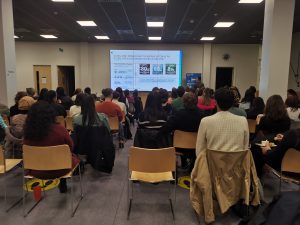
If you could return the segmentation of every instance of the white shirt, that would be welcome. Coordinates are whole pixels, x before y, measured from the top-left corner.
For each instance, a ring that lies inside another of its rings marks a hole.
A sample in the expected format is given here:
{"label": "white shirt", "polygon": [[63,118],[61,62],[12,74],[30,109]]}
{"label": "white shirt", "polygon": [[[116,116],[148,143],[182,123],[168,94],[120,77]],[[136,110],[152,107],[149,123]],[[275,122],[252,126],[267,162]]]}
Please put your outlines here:
{"label": "white shirt", "polygon": [[126,105],[122,102],[117,101],[119,100],[113,99],[112,102],[116,104],[120,107],[122,112],[124,112],[125,116],[127,114]]}
{"label": "white shirt", "polygon": [[81,114],[81,106],[74,105],[70,107],[69,113],[71,117],[73,117]]}
{"label": "white shirt", "polygon": [[296,111],[292,111],[292,108],[288,107],[287,110],[289,118],[294,121],[299,122],[300,122],[299,116],[300,112],[300,108],[299,107]]}

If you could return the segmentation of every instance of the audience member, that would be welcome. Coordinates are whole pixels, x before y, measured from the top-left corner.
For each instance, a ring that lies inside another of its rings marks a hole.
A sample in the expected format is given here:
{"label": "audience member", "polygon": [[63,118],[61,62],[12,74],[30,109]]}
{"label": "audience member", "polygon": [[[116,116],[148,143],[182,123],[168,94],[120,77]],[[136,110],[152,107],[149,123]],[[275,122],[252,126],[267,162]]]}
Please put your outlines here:
{"label": "audience member", "polygon": [[175,111],[179,111],[179,110],[184,108],[183,101],[183,99],[182,98],[185,92],[185,90],[183,86],[179,86],[177,90],[178,97],[177,98],[173,100],[171,106],[172,104],[173,113],[175,113]]}
{"label": "audience member", "polygon": [[98,103],[96,106],[96,111],[99,113],[103,113],[107,115],[109,117],[115,117],[117,116],[120,122],[122,121],[123,117],[122,111],[118,105],[112,102],[112,89],[108,88],[102,90],[102,93],[105,98],[104,102],[102,103]]}
{"label": "audience member", "polygon": [[61,116],[66,117],[67,115],[65,108],[60,104],[57,103],[57,96],[55,91],[51,90],[47,92],[47,102],[50,103],[56,113],[56,116]]}
{"label": "audience member", "polygon": [[76,104],[70,107],[69,115],[72,117],[76,116],[81,114],[81,107],[83,99],[86,97],[86,94],[85,94],[81,92],[77,94],[76,98],[74,103]]}
{"label": "audience member", "polygon": [[4,115],[3,114],[8,116],[9,118],[10,114],[10,109],[4,104],[0,103],[0,115]]}
{"label": "audience member", "polygon": [[44,100],[42,101],[47,101],[47,95],[48,89],[46,88],[42,88],[39,94],[39,96],[37,100],[39,101]]}
{"label": "audience member", "polygon": [[119,101],[124,103],[126,106],[127,108],[128,106],[128,101],[125,96],[121,87],[117,87],[116,90],[119,94],[120,95],[119,100]]}
{"label": "audience member", "polygon": [[135,111],[134,115],[134,119],[138,119],[140,114],[143,110],[143,104],[141,98],[140,96],[139,98],[138,91],[139,90],[135,90],[133,91],[134,103]]}
{"label": "audience member", "polygon": [[229,88],[229,89],[232,93],[234,97],[234,101],[232,106],[228,111],[235,115],[247,117],[246,111],[243,109],[239,108],[240,95],[238,90],[237,87],[233,87]]}
{"label": "audience member", "polygon": [[82,89],[80,88],[76,88],[71,98],[74,103],[76,99],[76,98],[78,94],[82,93]]}
{"label": "audience member", "polygon": [[26,88],[27,95],[35,99],[35,101],[38,97],[34,88]]}
{"label": "audience member", "polygon": [[287,108],[287,112],[289,117],[292,121],[299,122],[300,120],[300,110],[298,102],[298,100],[297,96],[292,95],[288,95],[286,100],[285,103],[285,104]]}
{"label": "audience member", "polygon": [[[70,137],[68,131],[64,127],[60,125],[55,122],[56,113],[53,107],[49,103],[41,101],[32,105],[32,106],[28,114],[24,128],[24,144],[32,146],[53,146],[66,144],[70,146],[70,151],[73,151],[73,143]],[[64,176],[70,172],[74,168],[70,169],[67,169],[51,171],[47,171],[33,170],[26,171],[26,175],[31,175],[37,178],[42,179],[51,179]],[[63,193],[67,191],[66,180],[61,178],[59,186],[60,192]],[[80,161],[73,155],[72,162],[73,167]]]}
{"label": "audience member", "polygon": [[232,92],[227,88],[222,88],[217,90],[215,94],[215,98],[217,103],[218,112],[211,116],[203,118],[201,121],[198,132],[196,150],[197,156],[201,151],[209,149],[209,150],[226,151],[239,151],[248,149],[249,143],[249,135],[248,124],[246,118],[239,116],[233,114],[228,111],[232,106],[234,102],[234,96]]}
{"label": "audience member", "polygon": [[9,112],[10,117],[14,117],[12,116],[19,114],[19,110],[18,105],[19,100],[25,96],[27,96],[27,93],[23,91],[19,91],[21,92],[17,92],[17,93],[14,100],[15,100],[15,104],[14,105],[10,107],[10,114]]}
{"label": "audience member", "polygon": [[254,98],[253,102],[249,110],[246,110],[248,120],[249,119],[256,119],[259,114],[263,114],[265,106],[263,99],[259,97],[255,97],[257,98]]}
{"label": "audience member", "polygon": [[168,103],[171,104],[172,104],[173,100],[177,98],[178,97],[177,90],[175,87],[173,87],[171,93],[170,97],[168,99]]}
{"label": "audience member", "polygon": [[216,101],[212,98],[211,97],[211,92],[209,88],[205,88],[203,92],[203,95],[199,97],[198,98],[198,102],[197,107],[202,110],[212,110],[216,108]]}
{"label": "audience member", "polygon": [[120,97],[119,93],[117,91],[113,91],[113,93],[112,102],[118,105],[122,111],[124,116],[127,115],[127,111],[126,106],[124,103],[119,101],[119,97]]}
{"label": "audience member", "polygon": [[58,87],[56,90],[58,103],[62,105],[63,106],[65,110],[69,110],[72,105],[74,104],[70,97],[66,95],[63,87]]}
{"label": "audience member", "polygon": [[91,95],[91,88],[90,87],[86,87],[84,90],[84,93],[87,95]]}
{"label": "audience member", "polygon": [[241,108],[245,110],[251,109],[250,108],[252,105],[253,101],[255,97],[255,92],[253,92],[253,90],[249,88],[249,89],[246,90],[245,95],[241,101],[240,105],[239,103],[239,108]]}
{"label": "audience member", "polygon": [[168,103],[168,96],[169,98],[168,91],[165,89],[160,89],[159,93],[160,95],[162,107],[162,109],[168,114],[166,115],[170,116],[172,112],[172,108],[171,104]]}

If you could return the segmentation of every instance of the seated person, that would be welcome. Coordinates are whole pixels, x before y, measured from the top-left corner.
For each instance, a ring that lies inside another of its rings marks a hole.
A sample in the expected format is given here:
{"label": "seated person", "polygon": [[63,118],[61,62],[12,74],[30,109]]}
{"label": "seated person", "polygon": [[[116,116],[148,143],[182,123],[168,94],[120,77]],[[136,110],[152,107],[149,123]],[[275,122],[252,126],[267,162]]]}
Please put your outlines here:
{"label": "seated person", "polygon": [[[197,132],[200,124],[201,119],[204,117],[203,113],[198,109],[197,104],[198,101],[196,96],[192,93],[188,93],[184,94],[183,99],[184,107],[185,108],[178,111],[172,116],[168,119],[168,120],[162,127],[159,133],[170,133],[175,130],[179,130],[189,132]],[[190,151],[186,149],[175,149],[178,151],[183,153],[184,155],[181,157],[182,161],[182,167],[185,167],[187,162],[187,158],[191,159],[191,165],[190,169],[194,168],[193,167],[196,156],[195,153],[195,148],[191,151]]]}
{"label": "seated person", "polygon": [[172,101],[171,106],[172,104],[173,113],[176,113],[174,112],[184,108],[183,103],[183,102],[182,98],[185,92],[185,90],[183,86],[179,86],[177,90],[177,93],[178,97]]}
{"label": "seated person", "polygon": [[76,96],[75,101],[75,105],[71,106],[70,109],[69,113],[71,117],[74,117],[81,114],[81,107],[83,99],[85,96],[86,95],[82,93],[78,93]]}
{"label": "seated person", "polygon": [[198,97],[198,102],[197,107],[202,110],[212,110],[216,108],[216,103],[215,99],[211,98],[211,93],[209,88],[205,88],[203,91],[203,92],[202,96]]}
{"label": "seated person", "polygon": [[258,97],[254,98],[253,102],[249,110],[246,110],[247,115],[247,119],[256,119],[259,114],[263,114],[264,112],[265,105],[263,99],[261,97]]}
{"label": "seated person", "polygon": [[19,100],[25,96],[27,96],[27,93],[23,91],[21,91],[17,93],[14,100],[15,100],[15,105],[11,106],[10,109],[10,117],[14,117],[12,116],[19,114],[18,104]]}
{"label": "seated person", "polygon": [[56,116],[61,116],[66,117],[67,115],[67,113],[64,107],[60,104],[58,104],[57,95],[55,91],[51,90],[47,92],[47,100],[53,108],[56,114]]}
{"label": "seated person", "polygon": [[162,109],[166,112],[168,116],[171,116],[172,112],[172,108],[171,104],[168,103],[168,99],[169,95],[167,90],[165,89],[160,89],[159,92],[161,99]]}
{"label": "seated person", "polygon": [[164,124],[167,120],[167,114],[162,108],[161,100],[160,96],[158,92],[150,92],[147,97],[144,111],[140,113],[138,124],[138,128],[134,140],[134,146],[138,147],[147,148],[156,148],[167,147],[171,146],[171,142],[167,138],[163,137],[156,138],[159,130]]}
{"label": "seated person", "polygon": [[62,105],[63,106],[65,110],[70,110],[70,107],[74,104],[71,98],[70,97],[66,95],[63,87],[57,87],[57,89],[56,90],[58,103]]}
{"label": "seated person", "polygon": [[[44,101],[40,101],[32,105],[31,109],[28,114],[26,122],[24,128],[24,144],[32,146],[53,146],[66,144],[69,145],[71,153],[73,150],[73,144],[72,140],[69,135],[68,131],[62,126],[56,123],[55,116],[56,118],[56,113],[53,107],[48,103]],[[51,179],[63,176],[70,172],[70,169],[64,169],[62,170],[48,171],[44,171],[34,170],[26,171],[28,174],[41,179]],[[66,180],[61,178],[59,186],[60,192],[63,193],[67,191]],[[79,162],[78,158],[73,155],[72,159],[72,163],[73,167]]]}
{"label": "seated person", "polygon": [[233,114],[240,116],[245,116],[243,117],[247,118],[247,115],[245,110],[241,108],[239,108],[240,95],[238,89],[235,87],[230,87],[230,89],[229,89],[232,93],[234,97],[234,102],[232,106],[228,111],[232,113]]}

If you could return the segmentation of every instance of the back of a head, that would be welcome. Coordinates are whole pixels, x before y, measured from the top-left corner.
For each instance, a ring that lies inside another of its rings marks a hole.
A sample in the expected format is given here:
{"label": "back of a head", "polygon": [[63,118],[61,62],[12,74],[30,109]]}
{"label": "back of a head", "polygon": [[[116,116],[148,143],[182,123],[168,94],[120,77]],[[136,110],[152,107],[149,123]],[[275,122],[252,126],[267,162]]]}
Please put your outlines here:
{"label": "back of a head", "polygon": [[112,95],[112,89],[110,88],[106,88],[102,90],[102,93],[105,98],[111,97]]}
{"label": "back of a head", "polygon": [[18,103],[20,99],[24,97],[25,96],[27,96],[27,93],[23,91],[19,91],[21,92],[17,92],[17,93],[14,100],[15,100],[15,103]]}
{"label": "back of a head", "polygon": [[255,92],[253,92],[253,90],[249,88],[249,90],[248,88],[245,92],[245,95],[243,99],[242,98],[242,102],[250,102],[252,105],[252,102],[255,97]]}
{"label": "back of a head", "polygon": [[159,88],[157,87],[153,87],[152,92],[159,92]]}
{"label": "back of a head", "polygon": [[270,118],[274,120],[278,120],[287,119],[288,117],[287,111],[285,105],[281,96],[279,95],[273,95],[269,97],[266,103],[265,112],[265,116]]}
{"label": "back of a head", "polygon": [[133,92],[133,97],[138,97],[138,90],[136,88]]}
{"label": "back of a head", "polygon": [[211,97],[211,92],[209,88],[205,88],[203,91],[203,104],[206,105],[210,105]]}
{"label": "back of a head", "polygon": [[288,95],[296,96],[298,98],[297,92],[296,91],[292,89],[288,89],[287,92]]}
{"label": "back of a head", "polygon": [[160,89],[159,93],[160,95],[162,105],[163,104],[165,104],[168,100],[169,95],[167,90],[165,89]]}
{"label": "back of a head", "polygon": [[39,96],[38,100],[45,100],[46,102],[48,90],[47,88],[42,88],[39,94]]}
{"label": "back of a head", "polygon": [[130,94],[129,90],[127,89],[123,91],[125,92],[124,93],[125,97],[128,97]]}
{"label": "back of a head", "polygon": [[30,140],[38,141],[42,141],[48,134],[50,130],[51,125],[55,124],[55,121],[56,113],[53,107],[48,103],[44,101],[38,101],[38,102],[32,105],[28,113],[24,127],[24,138]]}
{"label": "back of a head", "polygon": [[152,121],[156,121],[161,116],[163,112],[162,107],[161,100],[160,96],[158,92],[150,92],[147,97],[145,106],[144,115],[146,120]]}
{"label": "back of a head", "polygon": [[113,91],[113,99],[114,99],[118,100],[120,96],[120,95],[117,91]]}
{"label": "back of a head", "polygon": [[35,89],[33,88],[26,88],[27,95],[33,97],[35,94]]}
{"label": "back of a head", "polygon": [[76,106],[81,106],[84,98],[86,97],[86,94],[82,93],[78,93],[76,96],[75,103]]}
{"label": "back of a head", "polygon": [[59,98],[66,96],[65,95],[64,88],[62,87],[57,87],[56,91],[58,99]]}
{"label": "back of a head", "polygon": [[184,87],[183,86],[179,86],[177,90],[177,93],[179,97],[182,97],[184,95],[185,91]]}
{"label": "back of a head", "polygon": [[86,87],[84,90],[84,93],[88,95],[91,95],[91,88],[90,87]]}
{"label": "back of a head", "polygon": [[123,95],[123,91],[121,87],[117,87],[116,90],[120,95],[121,97]]}
{"label": "back of a head", "polygon": [[240,96],[241,98],[239,91],[237,87],[233,86],[229,88],[229,89],[233,95],[234,99],[233,106],[238,107],[240,100]]}
{"label": "back of a head", "polygon": [[292,95],[288,95],[286,100],[285,103],[286,106],[291,108],[295,110],[299,109],[298,108],[298,106],[299,102],[297,97]]}
{"label": "back of a head", "polygon": [[35,102],[35,100],[30,96],[25,96],[21,98],[18,103],[18,109],[21,111],[28,111]]}
{"label": "back of a head", "polygon": [[227,88],[221,88],[217,90],[216,89],[215,95],[215,99],[219,108],[223,111],[225,111],[229,110],[232,106],[234,102],[234,97],[232,91],[231,91]]}
{"label": "back of a head", "polygon": [[55,103],[55,102],[57,95],[55,91],[53,90],[49,90],[46,95],[46,101],[51,104],[51,103]]}
{"label": "back of a head", "polygon": [[73,94],[74,95],[78,95],[76,94],[82,93],[82,89],[80,88],[76,88]]}
{"label": "back of a head", "polygon": [[197,104],[198,100],[196,96],[194,96],[196,95],[190,92],[183,94],[183,100],[184,108],[188,110],[193,110],[197,108]]}
{"label": "back of a head", "polygon": [[171,97],[174,99],[178,97],[177,88],[173,87],[171,93]]}
{"label": "back of a head", "polygon": [[95,103],[94,98],[90,95],[85,95],[85,96],[82,100],[81,112],[82,116],[82,124],[85,125],[90,126],[95,125],[99,120],[96,111],[95,107]]}
{"label": "back of a head", "polygon": [[256,110],[260,113],[263,113],[264,111],[265,106],[264,101],[261,97],[257,97],[255,98],[254,99],[252,104],[252,108]]}

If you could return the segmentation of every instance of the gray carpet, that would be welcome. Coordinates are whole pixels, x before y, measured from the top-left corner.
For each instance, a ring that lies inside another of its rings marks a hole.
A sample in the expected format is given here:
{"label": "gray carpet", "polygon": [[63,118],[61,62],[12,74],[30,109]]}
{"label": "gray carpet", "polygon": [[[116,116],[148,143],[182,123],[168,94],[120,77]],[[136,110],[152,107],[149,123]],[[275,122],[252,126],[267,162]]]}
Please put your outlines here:
{"label": "gray carpet", "polygon": [[[23,218],[22,203],[14,208],[8,213],[4,212],[3,184],[6,179],[8,194],[8,203],[11,203],[21,196],[22,176],[22,172],[20,168],[13,171],[6,178],[0,177],[1,192],[0,195],[0,224],[7,225],[94,225],[165,225],[173,224],[182,225],[188,224],[190,225],[199,224],[198,220],[189,202],[189,191],[183,188],[177,187],[177,200],[175,206],[175,212],[176,218],[174,222],[168,201],[168,184],[159,185],[145,184],[138,183],[134,185],[134,200],[131,213],[130,220],[127,220],[127,155],[129,146],[132,145],[132,141],[127,141],[123,150],[118,151],[113,172],[109,175],[95,171],[91,167],[87,166],[83,179],[85,196],[80,205],[75,216],[71,219],[70,195],[70,191],[66,194],[60,194],[57,188],[46,192],[46,198],[25,218]],[[269,173],[263,177],[263,182],[266,201],[270,201],[274,195],[278,190],[278,180],[273,174]],[[236,225],[241,220],[230,211],[223,215],[218,215],[215,225],[223,224],[226,225]],[[79,197],[79,178],[77,175],[74,179],[75,196]],[[33,194],[29,193],[26,202],[27,210],[34,203]],[[282,189],[296,190],[297,186],[289,184],[284,184]],[[70,188],[70,181],[67,186]],[[204,224],[202,219],[201,223]]]}

